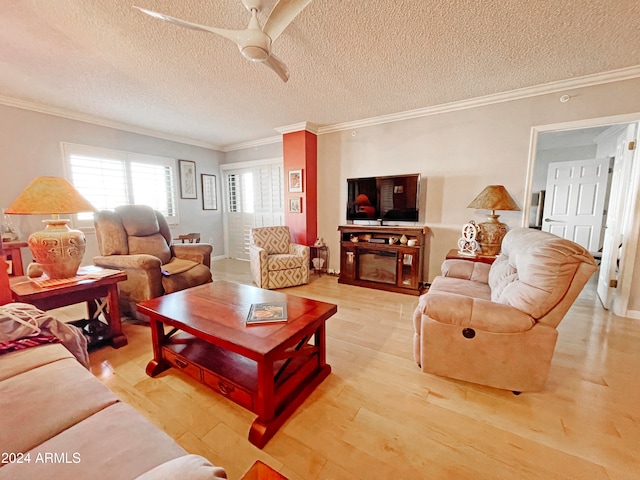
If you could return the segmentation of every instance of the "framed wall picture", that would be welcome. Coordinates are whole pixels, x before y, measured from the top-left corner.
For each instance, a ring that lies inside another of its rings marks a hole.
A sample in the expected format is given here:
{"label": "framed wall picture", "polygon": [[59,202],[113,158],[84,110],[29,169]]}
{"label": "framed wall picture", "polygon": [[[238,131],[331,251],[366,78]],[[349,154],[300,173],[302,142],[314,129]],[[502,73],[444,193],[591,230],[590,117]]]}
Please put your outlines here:
{"label": "framed wall picture", "polygon": [[180,188],[181,199],[197,199],[196,171],[196,164],[194,161],[184,160],[179,160]]}
{"label": "framed wall picture", "polygon": [[302,211],[302,201],[301,197],[295,197],[289,199],[289,212],[292,213],[301,213]]}
{"label": "framed wall picture", "polygon": [[202,194],[203,210],[217,210],[217,195],[216,176],[207,174],[201,174]]}
{"label": "framed wall picture", "polygon": [[289,188],[289,192],[295,193],[296,192],[303,192],[302,181],[302,169],[297,170],[290,170],[288,174]]}

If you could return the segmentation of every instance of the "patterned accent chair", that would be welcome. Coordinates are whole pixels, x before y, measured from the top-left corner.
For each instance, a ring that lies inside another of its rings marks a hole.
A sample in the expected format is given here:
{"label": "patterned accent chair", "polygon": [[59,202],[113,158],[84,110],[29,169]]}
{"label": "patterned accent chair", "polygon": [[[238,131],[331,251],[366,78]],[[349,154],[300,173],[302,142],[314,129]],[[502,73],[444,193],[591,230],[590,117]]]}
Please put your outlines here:
{"label": "patterned accent chair", "polygon": [[212,246],[207,244],[181,244],[171,245],[171,232],[164,216],[150,207],[142,205],[127,205],[118,207],[113,211],[101,211],[94,214],[94,223],[100,256],[93,257],[93,263],[98,266],[126,271],[128,277],[126,281],[119,283],[119,302],[122,313],[144,320],[145,316],[139,316],[135,307],[139,302],[202,284],[211,282],[210,257],[213,250]]}
{"label": "patterned accent chair", "polygon": [[258,287],[266,289],[274,289],[300,285],[308,283],[309,276],[310,250],[308,246],[291,243],[290,229],[286,226],[272,226],[251,229],[249,251],[252,276],[254,281]]}

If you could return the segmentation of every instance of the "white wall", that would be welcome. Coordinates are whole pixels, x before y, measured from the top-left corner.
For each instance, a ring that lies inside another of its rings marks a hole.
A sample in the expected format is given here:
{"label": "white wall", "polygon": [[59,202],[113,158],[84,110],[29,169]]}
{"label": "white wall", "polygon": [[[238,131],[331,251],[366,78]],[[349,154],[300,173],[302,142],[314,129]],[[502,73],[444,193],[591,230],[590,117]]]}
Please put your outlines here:
{"label": "white wall", "polygon": [[[35,176],[65,176],[60,142],[68,142],[131,152],[195,161],[198,178],[198,196],[197,200],[178,198],[179,225],[173,227],[174,234],[200,232],[203,242],[213,238],[214,255],[223,254],[223,240],[219,166],[224,155],[217,151],[95,125],[46,114],[0,105],[0,129],[2,140],[0,146],[0,208],[6,208]],[[218,189],[218,210],[202,210],[202,195],[199,177],[201,173],[217,175]],[[32,232],[43,228],[40,220],[46,217],[12,216],[12,220],[24,239]],[[87,232],[87,249],[83,263],[91,263],[91,258],[99,253],[94,234]],[[30,261],[29,249],[22,249],[26,261]]]}
{"label": "white wall", "polygon": [[[331,251],[330,268],[339,269],[339,246],[336,226],[345,223],[346,177],[420,172],[426,187],[421,205],[421,221],[430,227],[433,233],[429,265],[429,280],[439,273],[441,263],[449,249],[456,247],[462,225],[472,219],[479,222],[484,220],[486,213],[465,208],[487,184],[503,184],[522,208],[525,200],[530,142],[533,127],[580,120],[640,112],[640,78],[557,93],[537,96],[397,122],[320,135],[318,140],[319,212],[318,236],[324,237]],[[501,220],[513,228],[522,224],[522,212],[499,212]],[[572,97],[568,103],[559,103],[559,97],[566,93]]]}

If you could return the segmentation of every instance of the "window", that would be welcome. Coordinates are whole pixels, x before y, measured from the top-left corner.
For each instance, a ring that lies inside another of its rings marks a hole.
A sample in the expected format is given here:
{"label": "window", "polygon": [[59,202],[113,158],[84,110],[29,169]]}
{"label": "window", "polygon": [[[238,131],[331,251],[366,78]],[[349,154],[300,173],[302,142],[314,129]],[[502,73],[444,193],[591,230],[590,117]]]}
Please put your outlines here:
{"label": "window", "polygon": [[[162,213],[170,224],[177,223],[175,187],[175,159],[119,151],[87,146],[63,143],[63,150],[70,180],[82,195],[99,210],[112,210],[119,205],[130,204],[141,204],[148,205]],[[92,226],[93,215],[85,213],[77,216],[79,226]]]}

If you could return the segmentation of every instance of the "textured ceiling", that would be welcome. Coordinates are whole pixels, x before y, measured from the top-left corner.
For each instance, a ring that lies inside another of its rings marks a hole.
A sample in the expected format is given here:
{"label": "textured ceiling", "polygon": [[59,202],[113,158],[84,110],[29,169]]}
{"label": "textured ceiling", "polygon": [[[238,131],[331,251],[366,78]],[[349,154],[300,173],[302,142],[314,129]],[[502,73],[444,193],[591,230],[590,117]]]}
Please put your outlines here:
{"label": "textured ceiling", "polygon": [[[632,66],[640,65],[640,3],[636,0],[469,0],[465,1],[445,0],[314,0],[274,43],[273,50],[288,66],[292,77],[284,84],[269,68],[245,60],[232,42],[213,34],[185,29],[150,17],[132,8],[133,4],[197,23],[231,29],[245,29],[250,16],[239,0],[3,0],[0,4],[0,96],[43,105],[217,145],[231,145],[277,135],[275,128],[307,121],[326,126],[438,105]],[[263,25],[275,1],[267,0],[258,18]]]}

